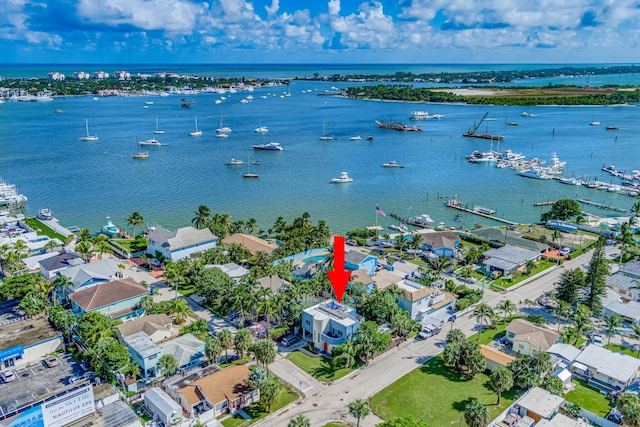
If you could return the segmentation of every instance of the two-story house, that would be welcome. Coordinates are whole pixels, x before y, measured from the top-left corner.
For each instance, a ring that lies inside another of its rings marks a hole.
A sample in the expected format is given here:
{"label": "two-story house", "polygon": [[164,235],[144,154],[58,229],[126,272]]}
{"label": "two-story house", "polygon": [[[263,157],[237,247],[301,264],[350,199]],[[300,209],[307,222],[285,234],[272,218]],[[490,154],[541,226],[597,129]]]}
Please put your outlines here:
{"label": "two-story house", "polygon": [[375,274],[378,261],[377,257],[367,254],[361,252],[356,250],[350,250],[345,253],[345,269],[352,271],[365,270],[368,275],[372,276]]}
{"label": "two-story house", "polygon": [[217,237],[207,228],[201,229],[197,229],[193,227],[187,227],[181,228],[175,231],[170,231],[158,226],[147,234],[148,242],[147,253],[154,257],[157,251],[170,261],[176,261],[180,259],[187,258],[194,254],[203,252],[217,246]]}
{"label": "two-story house", "polygon": [[89,287],[97,284],[107,282],[124,277],[124,270],[118,266],[118,263],[113,259],[103,259],[90,263],[77,265],[63,270],[59,274],[68,278],[73,284],[68,291],[74,291]]}
{"label": "two-story house", "polygon": [[356,309],[343,304],[339,304],[333,300],[329,300],[303,310],[301,316],[301,321],[303,338],[312,342],[316,348],[328,354],[330,354],[334,347],[350,339],[357,330],[363,318],[356,313]]}
{"label": "two-story house", "polygon": [[162,355],[170,354],[174,357],[180,370],[186,370],[201,364],[204,360],[205,354],[205,343],[191,334],[189,333],[177,337],[160,345]]}
{"label": "two-story house", "polygon": [[142,316],[145,310],[139,307],[141,298],[149,294],[148,291],[132,278],[125,278],[95,285],[91,287],[77,291],[69,295],[72,307],[72,311],[80,316],[90,312],[97,311],[113,319],[125,320]]}
{"label": "two-story house", "polygon": [[116,328],[122,340],[127,337],[140,332],[144,332],[154,343],[162,342],[179,333],[179,327],[174,328],[172,320],[167,314],[160,314],[146,315],[140,318],[128,321],[116,326]]}
{"label": "two-story house", "polygon": [[511,343],[513,352],[522,355],[532,356],[541,352],[545,352],[554,344],[559,341],[560,333],[536,325],[524,319],[513,319],[505,329],[506,333],[505,337],[507,342]]}
{"label": "two-story house", "polygon": [[431,286],[425,286],[408,279],[403,279],[396,283],[397,287],[404,292],[396,297],[396,301],[398,306],[409,313],[412,318],[420,322],[427,319],[435,319],[434,322],[439,323],[446,320],[455,310],[456,296],[442,289]]}
{"label": "two-story house", "polygon": [[71,267],[77,266],[85,263],[84,259],[78,254],[74,252],[64,250],[49,257],[39,260],[40,269],[40,273],[45,279],[49,280],[54,278],[58,275]]}
{"label": "two-story house", "polygon": [[123,339],[132,359],[137,363],[140,368],[140,375],[144,378],[154,378],[158,375],[164,374],[161,372],[157,372],[157,365],[162,353],[162,348],[151,340],[149,336],[143,332],[138,332]]}
{"label": "two-story house", "polygon": [[426,249],[430,250],[439,257],[446,256],[454,258],[456,249],[459,245],[460,241],[460,236],[454,232],[448,231],[421,233],[420,236],[422,246]]}

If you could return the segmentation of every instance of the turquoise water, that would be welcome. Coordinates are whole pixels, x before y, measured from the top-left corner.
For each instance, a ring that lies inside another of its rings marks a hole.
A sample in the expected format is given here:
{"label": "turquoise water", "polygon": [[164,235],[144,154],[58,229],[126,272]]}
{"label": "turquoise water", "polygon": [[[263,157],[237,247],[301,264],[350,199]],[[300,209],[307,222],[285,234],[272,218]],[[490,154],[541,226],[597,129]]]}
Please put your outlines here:
{"label": "turquoise water", "polygon": [[327,256],[311,256],[313,257],[309,257],[302,260],[303,262],[303,264],[305,264],[311,261],[321,262],[327,258]]}
{"label": "turquoise water", "polygon": [[[279,97],[287,88],[257,89],[252,103],[239,103],[248,93],[225,94],[228,99],[220,104],[213,104],[221,95],[203,94],[192,96],[197,102],[188,109],[180,108],[180,95],[102,98],[95,102],[91,97],[61,98],[49,103],[6,102],[0,106],[0,178],[15,184],[29,199],[26,214],[35,214],[39,208],[49,207],[63,224],[98,229],[108,214],[119,227],[130,212],[139,211],[147,222],[174,228],[190,224],[198,205],[205,204],[214,212],[227,213],[234,219],[256,218],[261,229],[270,229],[279,215],[288,220],[309,211],[313,223],[323,218],[336,233],[377,223],[384,226],[396,221],[375,214],[375,207],[405,215],[429,214],[435,221],[453,225],[457,211],[444,207],[445,198],[458,196],[467,204],[486,206],[497,210],[497,215],[521,222],[537,221],[546,207],[532,207],[533,202],[568,197],[582,197],[628,209],[636,199],[616,194],[519,177],[512,170],[468,163],[464,156],[474,150],[507,149],[548,160],[554,151],[568,164],[568,174],[620,182],[599,170],[605,164],[628,170],[640,168],[638,144],[640,110],[636,107],[506,107],[420,104],[353,100],[316,95],[334,83],[292,82],[290,97]],[[425,132],[403,133],[379,129],[373,120],[401,120],[407,123],[413,110],[424,110],[445,115],[444,119],[419,122]],[[506,137],[500,145],[461,136],[488,111],[493,120],[480,128]],[[146,139],[155,136],[167,146],[145,148],[150,154],[148,160],[132,160],[137,139]],[[250,145],[278,141],[285,149],[281,152],[254,152]],[[220,115],[233,131],[226,140],[214,137]],[[100,135],[98,142],[79,142],[87,117],[91,132]],[[465,213],[461,219],[466,227],[491,221]],[[329,181],[346,170],[355,181],[338,186]],[[405,169],[386,169],[380,165],[393,159],[405,165]],[[335,141],[319,141],[324,121]],[[245,160],[245,167],[230,167],[224,163],[232,157]],[[189,138],[196,117],[203,137]],[[153,136],[156,115],[166,134]],[[261,123],[271,129],[265,136],[252,131]],[[614,213],[589,206],[585,210],[606,216]],[[247,180],[241,177],[247,171],[261,175],[257,180]],[[287,75],[285,68],[270,70],[277,76]],[[605,125],[618,125],[619,131],[605,131]],[[523,111],[536,114],[535,118],[520,117]],[[354,134],[363,136],[361,141],[348,141]],[[588,125],[595,118],[603,124],[598,127]],[[506,121],[517,121],[520,126],[506,126]]]}

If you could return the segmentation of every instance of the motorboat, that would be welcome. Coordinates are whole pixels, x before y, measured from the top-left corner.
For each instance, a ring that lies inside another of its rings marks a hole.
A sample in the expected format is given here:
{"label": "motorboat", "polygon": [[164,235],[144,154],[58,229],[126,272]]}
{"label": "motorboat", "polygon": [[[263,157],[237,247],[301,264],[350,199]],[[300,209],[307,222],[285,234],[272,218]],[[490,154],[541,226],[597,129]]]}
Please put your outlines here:
{"label": "motorboat", "polygon": [[362,140],[361,136],[357,135],[358,136],[353,136],[348,139],[351,141],[357,141]]}
{"label": "motorboat", "polygon": [[349,177],[347,172],[341,172],[340,176],[336,178],[337,177],[332,178],[331,181],[333,183],[349,183],[353,181],[353,179]]}
{"label": "motorboat", "polygon": [[426,111],[412,111],[410,119],[413,120],[422,120],[435,119],[439,119],[444,117],[444,115],[440,114],[430,114]]}
{"label": "motorboat", "polygon": [[611,126],[606,126],[605,129],[608,130],[618,130],[618,127],[617,126],[613,126],[609,125]]}
{"label": "motorboat", "polygon": [[372,136],[368,136],[366,139],[366,140],[371,141],[375,140],[374,139],[374,137]]}
{"label": "motorboat", "polygon": [[589,123],[592,126],[599,126],[601,124],[600,121],[596,120],[594,120]]}
{"label": "motorboat", "polygon": [[279,143],[275,142],[271,142],[267,144],[261,144],[253,145],[252,148],[257,151],[281,151],[284,149],[283,148]]}
{"label": "motorboat", "polygon": [[560,183],[570,185],[580,186],[584,183],[581,180],[574,177],[566,177],[564,178],[560,178],[559,181]]}
{"label": "motorboat", "polygon": [[498,160],[495,152],[491,151],[485,152],[481,152],[477,150],[467,156],[468,161],[475,163],[479,163],[494,162]]}
{"label": "motorboat", "polygon": [[88,119],[85,119],[85,133],[78,139],[81,141],[97,141],[98,139],[98,135],[90,135],[88,125]]}
{"label": "motorboat", "polygon": [[535,117],[535,114],[526,112],[524,112],[520,115],[523,117],[531,117],[531,118]]}
{"label": "motorboat", "polygon": [[404,168],[404,165],[397,163],[397,161],[393,160],[387,163],[383,163],[382,166],[386,168]]}
{"label": "motorboat", "polygon": [[50,220],[53,218],[53,214],[50,209],[46,208],[41,208],[43,209],[38,210],[36,217],[37,219],[42,220]]}
{"label": "motorboat", "polygon": [[117,235],[121,232],[120,231],[113,223],[110,218],[107,215],[106,220],[106,224],[102,226],[102,233],[103,233],[110,237]]}
{"label": "motorboat", "polygon": [[230,158],[226,163],[227,165],[234,166],[239,166],[244,165],[244,162],[242,160],[234,158]]}
{"label": "motorboat", "polygon": [[143,141],[139,141],[137,144],[141,146],[159,146],[163,145],[157,139],[153,138]]}
{"label": "motorboat", "polygon": [[254,132],[259,133],[268,133],[269,131],[268,127],[266,126],[261,126],[254,129]]}

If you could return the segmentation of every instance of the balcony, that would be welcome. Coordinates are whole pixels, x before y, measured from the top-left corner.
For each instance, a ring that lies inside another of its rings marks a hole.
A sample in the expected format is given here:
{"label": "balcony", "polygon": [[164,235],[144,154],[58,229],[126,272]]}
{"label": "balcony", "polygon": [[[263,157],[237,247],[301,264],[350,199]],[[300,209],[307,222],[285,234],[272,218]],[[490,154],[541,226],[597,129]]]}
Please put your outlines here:
{"label": "balcony", "polygon": [[323,333],[322,332],[321,336],[321,340],[329,344],[330,345],[335,346],[340,344],[346,341],[346,337],[342,336],[343,337],[339,337]]}

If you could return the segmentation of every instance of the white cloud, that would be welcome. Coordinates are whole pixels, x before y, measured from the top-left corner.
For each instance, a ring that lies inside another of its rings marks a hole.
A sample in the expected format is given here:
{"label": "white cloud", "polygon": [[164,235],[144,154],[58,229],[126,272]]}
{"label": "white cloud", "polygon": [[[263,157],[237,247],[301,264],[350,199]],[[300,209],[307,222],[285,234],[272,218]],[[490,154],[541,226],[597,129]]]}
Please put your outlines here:
{"label": "white cloud", "polygon": [[[366,47],[383,48],[392,47],[396,41],[395,29],[392,18],[384,14],[383,5],[379,2],[373,1],[368,3],[362,3],[356,13],[344,17],[330,13],[330,21],[331,29],[335,32],[341,33],[341,44],[350,48],[359,48]],[[330,0],[328,9],[332,9],[331,3],[338,0]]]}
{"label": "white cloud", "polygon": [[279,9],[279,0],[272,0],[272,3],[270,7],[269,6],[265,6],[265,9],[269,15],[273,15],[277,13]]}
{"label": "white cloud", "polygon": [[113,26],[128,25],[145,30],[165,30],[183,34],[192,32],[195,28],[199,6],[184,0],[156,0],[152,3],[144,0],[106,0],[99,2],[92,0],[80,0],[78,7],[79,16],[92,22],[105,24]]}

